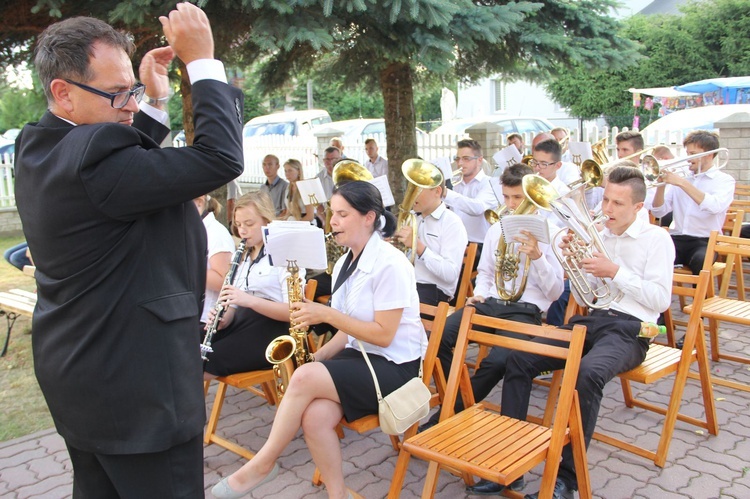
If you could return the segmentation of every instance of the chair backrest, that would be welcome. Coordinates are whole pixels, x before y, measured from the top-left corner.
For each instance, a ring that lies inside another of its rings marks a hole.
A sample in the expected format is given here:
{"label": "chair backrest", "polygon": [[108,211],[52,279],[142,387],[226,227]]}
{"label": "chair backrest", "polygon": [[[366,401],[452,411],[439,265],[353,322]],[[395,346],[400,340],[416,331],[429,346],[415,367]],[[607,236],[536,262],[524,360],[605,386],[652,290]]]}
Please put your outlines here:
{"label": "chair backrest", "polygon": [[310,279],[306,281],[304,293],[306,300],[313,300],[317,289],[318,282],[314,279]]}
{"label": "chair backrest", "polygon": [[[733,271],[734,265],[738,265],[740,273],[742,271],[741,266],[743,257],[750,257],[750,239],[745,238],[721,235],[718,231],[712,231],[707,248],[706,259],[713,262],[716,257],[720,256],[724,256],[727,263],[722,276],[722,284],[719,296],[726,298],[728,293],[728,284]],[[713,286],[709,286],[708,297],[714,296]]]}
{"label": "chair backrest", "polygon": [[705,339],[703,327],[703,321],[701,317],[701,313],[711,280],[711,270],[704,269],[698,275],[674,273],[673,280],[672,294],[676,296],[680,296],[692,299],[692,307],[690,316],[687,322],[687,330],[684,338],[683,351],[682,356],[684,357],[692,355],[692,351],[697,340],[703,342],[703,347],[705,350]]}
{"label": "chair backrest", "polygon": [[442,337],[449,309],[448,303],[444,302],[440,302],[437,306],[433,306],[420,303],[420,311],[425,329],[429,335],[429,339],[424,361],[423,374],[424,383],[429,386],[431,379],[434,379],[437,390],[441,397],[444,392],[445,382],[445,378],[440,367],[440,363],[436,362],[438,351]]}
{"label": "chair backrest", "polygon": [[476,258],[477,244],[473,242],[470,242],[465,249],[461,274],[456,291],[456,303],[455,308],[458,309],[464,307],[467,297],[468,299],[473,267]]}
{"label": "chair backrest", "polygon": [[740,237],[741,230],[745,212],[741,209],[737,210],[729,210],[726,215],[722,231],[725,235],[729,235],[735,237]]}
{"label": "chair backrest", "polygon": [[[515,350],[565,360],[565,365],[554,418],[553,440],[561,444],[568,424],[568,420],[575,395],[575,386],[581,359],[586,327],[576,324],[571,331],[547,326],[539,326],[475,314],[474,307],[466,307],[463,312],[458,338],[454,352],[445,397],[442,406],[440,418],[441,421],[453,415],[455,401],[458,393],[462,370],[466,369],[464,365],[469,342],[474,342],[478,344]],[[498,329],[527,335],[529,340],[540,337],[559,341],[568,346],[556,346],[484,332],[474,327],[492,330]]]}

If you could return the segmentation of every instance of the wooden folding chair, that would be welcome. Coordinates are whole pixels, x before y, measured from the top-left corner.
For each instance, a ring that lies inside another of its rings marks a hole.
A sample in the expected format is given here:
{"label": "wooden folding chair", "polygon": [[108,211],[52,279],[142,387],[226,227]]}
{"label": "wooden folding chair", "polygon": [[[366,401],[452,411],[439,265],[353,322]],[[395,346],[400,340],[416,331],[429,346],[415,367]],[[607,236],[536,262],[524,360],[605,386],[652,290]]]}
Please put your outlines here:
{"label": "wooden folding chair", "polygon": [[[581,498],[591,498],[591,491],[576,386],[586,328],[577,324],[572,331],[542,326],[536,326],[477,315],[472,308],[466,308],[463,315],[441,414],[441,421],[435,426],[403,442],[388,497],[395,498],[399,497],[411,455],[430,461],[422,498],[434,497],[441,466],[457,471],[471,482],[474,475],[504,485],[508,485],[539,464],[545,463],[539,498],[546,499],[552,498],[563,446],[571,443]],[[453,411],[460,384],[465,384],[468,373],[464,366],[469,341],[557,358],[566,361],[561,388],[558,394],[553,426],[548,427],[499,415],[483,408],[481,404],[474,405],[455,415]],[[566,343],[569,347],[555,346],[480,332],[474,326],[481,326],[526,334],[532,337],[541,337],[559,340]]]}
{"label": "wooden folding chair", "polygon": [[[637,407],[658,413],[665,416],[656,452],[635,445],[609,435],[598,432],[594,432],[594,438],[598,440],[651,460],[659,467],[665,466],[676,421],[680,420],[708,430],[711,435],[718,435],[718,428],[705,341],[703,322],[699,312],[705,300],[710,279],[710,272],[704,269],[699,276],[674,274],[673,294],[691,297],[693,301],[693,310],[689,318],[684,343],[682,350],[658,344],[651,344],[646,357],[640,366],[619,375],[621,383],[625,405],[630,408]],[[695,361],[698,365],[699,377],[705,413],[705,420],[687,416],[679,412],[690,367]],[[667,407],[637,399],[633,394],[631,382],[651,384],[673,373],[675,377]]]}
{"label": "wooden folding chair", "polygon": [[[215,378],[218,384],[211,412],[206,428],[204,439],[205,445],[216,444],[249,460],[254,457],[254,453],[229,440],[217,434],[217,428],[226,394],[227,387],[231,386],[238,389],[249,391],[264,398],[271,405],[276,405],[278,401],[276,393],[276,380],[272,369],[268,369],[234,374]],[[318,281],[308,280],[305,287],[305,299],[313,300]],[[204,393],[207,393],[210,382],[206,381],[204,385]],[[312,346],[308,335],[308,347]],[[256,387],[260,385],[260,389]]]}
{"label": "wooden folding chair", "polygon": [[[430,403],[431,407],[439,404],[445,389],[445,380],[440,364],[437,360],[437,354],[446,320],[449,307],[446,302],[440,302],[437,307],[424,304],[420,304],[420,311],[425,328],[429,335],[429,339],[423,366],[423,379],[428,386],[434,381],[433,396]],[[378,415],[374,414],[349,422],[342,418],[339,426],[348,428],[361,434],[380,427]],[[316,466],[312,481],[314,485],[320,485],[324,480]],[[404,433],[404,439],[416,434],[419,422],[417,422]],[[394,449],[398,451],[400,444],[399,437],[391,435],[390,439]],[[343,437],[343,431],[338,434]]]}
{"label": "wooden folding chair", "polygon": [[465,306],[466,299],[474,293],[470,293],[472,272],[476,256],[477,248],[477,243],[472,242],[467,245],[464,255],[461,274],[456,291],[456,301],[455,310]]}
{"label": "wooden folding chair", "polygon": [[[701,318],[707,318],[709,322],[709,334],[711,349],[711,357],[712,361],[727,360],[746,364],[750,364],[750,358],[738,355],[722,353],[719,344],[719,321],[725,321],[750,327],[750,302],[728,296],[728,282],[733,271],[734,265],[741,265],[742,257],[750,257],[750,239],[720,235],[717,231],[713,231],[710,237],[706,257],[725,256],[727,264],[722,279],[722,285],[717,296],[713,288],[709,285],[707,297],[700,311]],[[750,385],[712,376],[712,383],[745,391],[750,391]],[[686,313],[692,313],[693,307],[692,305],[685,308]]]}

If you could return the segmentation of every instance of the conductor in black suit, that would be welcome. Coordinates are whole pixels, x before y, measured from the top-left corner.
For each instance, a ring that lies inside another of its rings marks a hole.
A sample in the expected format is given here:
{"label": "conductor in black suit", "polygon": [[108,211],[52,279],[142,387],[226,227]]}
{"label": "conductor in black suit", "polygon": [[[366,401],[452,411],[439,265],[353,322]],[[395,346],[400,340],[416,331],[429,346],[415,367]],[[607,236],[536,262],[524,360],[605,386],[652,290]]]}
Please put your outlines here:
{"label": "conductor in black suit", "polygon": [[[153,50],[144,57],[138,73],[146,91],[135,79],[131,61],[132,41],[100,20],[82,17],[64,20],[47,28],[37,42],[35,63],[50,106],[39,122],[25,125],[16,145],[16,197],[23,228],[36,264],[38,300],[33,319],[33,347],[36,375],[59,433],[65,439],[74,468],[74,498],[203,498],[202,432],[205,419],[201,357],[197,336],[206,272],[206,235],[192,199],[231,181],[242,172],[242,94],[227,85],[223,65],[214,59],[211,28],[203,11],[183,2],[166,17],[160,17],[169,46]],[[160,149],[158,144],[168,133],[165,103],[168,92],[167,68],[175,54],[188,65],[194,110],[195,141],[192,147]]]}

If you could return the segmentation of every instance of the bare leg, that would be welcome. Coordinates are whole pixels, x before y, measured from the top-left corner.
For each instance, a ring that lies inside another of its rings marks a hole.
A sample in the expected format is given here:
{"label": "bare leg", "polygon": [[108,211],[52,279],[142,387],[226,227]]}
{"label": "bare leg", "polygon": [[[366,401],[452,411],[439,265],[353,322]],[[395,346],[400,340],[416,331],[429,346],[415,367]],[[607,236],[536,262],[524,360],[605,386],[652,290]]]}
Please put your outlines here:
{"label": "bare leg", "polygon": [[305,440],[315,463],[321,472],[330,499],[341,499],[347,497],[347,490],[344,484],[340,443],[336,431],[336,427],[343,415],[341,404],[330,400],[319,399],[312,402],[303,415],[302,424]]}
{"label": "bare leg", "polygon": [[204,381],[210,381],[216,378],[217,378],[217,376],[204,371],[203,376]]}
{"label": "bare leg", "polygon": [[323,364],[315,363],[307,363],[296,370],[290,381],[288,389],[284,396],[276,414],[268,439],[255,457],[236,472],[230,476],[228,482],[232,489],[239,491],[246,490],[258,483],[273,469],[274,464],[282,452],[295,436],[301,425],[303,414],[315,399],[324,399],[339,403],[338,394],[328,371]]}

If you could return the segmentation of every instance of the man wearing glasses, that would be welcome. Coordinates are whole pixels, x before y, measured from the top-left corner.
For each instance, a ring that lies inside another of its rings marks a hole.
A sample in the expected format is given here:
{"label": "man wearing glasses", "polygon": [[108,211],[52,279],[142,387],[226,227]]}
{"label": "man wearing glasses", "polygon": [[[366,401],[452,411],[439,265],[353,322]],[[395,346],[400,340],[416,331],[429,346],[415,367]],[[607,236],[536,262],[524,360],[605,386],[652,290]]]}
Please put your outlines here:
{"label": "man wearing glasses", "polygon": [[477,242],[478,248],[475,263],[475,269],[479,260],[485,235],[490,225],[484,217],[484,211],[497,207],[498,201],[490,184],[491,177],[487,176],[482,169],[482,150],[480,145],[476,140],[466,139],[457,142],[457,154],[454,159],[458,166],[462,179],[454,185],[452,190],[448,189],[444,200],[446,205],[460,217],[467,231],[469,242]]}
{"label": "man wearing glasses", "polygon": [[[206,235],[192,200],[231,181],[242,172],[242,93],[227,85],[223,64],[213,59],[213,39],[206,15],[194,5],[183,3],[160,21],[170,46],[154,49],[144,56],[139,69],[141,83],[136,83],[130,58],[135,46],[129,38],[98,19],[77,16],[49,26],[38,38],[35,62],[50,107],[38,122],[26,125],[17,139],[16,200],[24,231],[36,265],[38,303],[33,318],[33,344],[35,371],[57,429],[66,442],[74,470],[73,497],[203,498],[202,434],[205,418],[200,349],[196,339],[206,278]],[[196,143],[189,147],[160,149],[159,142],[167,136],[165,105],[169,92],[168,67],[175,54],[186,64],[192,86]]]}

